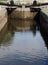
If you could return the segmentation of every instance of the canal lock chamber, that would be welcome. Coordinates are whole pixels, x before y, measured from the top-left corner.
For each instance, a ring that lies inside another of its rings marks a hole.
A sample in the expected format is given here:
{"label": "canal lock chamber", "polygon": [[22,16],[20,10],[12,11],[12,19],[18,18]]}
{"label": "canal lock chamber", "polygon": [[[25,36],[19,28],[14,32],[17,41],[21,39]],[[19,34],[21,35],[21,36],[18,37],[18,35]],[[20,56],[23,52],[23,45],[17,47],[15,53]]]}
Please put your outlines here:
{"label": "canal lock chamber", "polygon": [[[42,23],[40,24],[41,20],[43,20],[43,18],[42,18],[43,17],[42,14],[40,10],[39,12],[30,12],[29,8],[28,11],[26,10],[25,11],[22,11],[22,9],[21,10],[20,9],[19,10],[17,9],[17,10],[16,9],[12,10],[12,13],[11,14],[8,14],[8,21],[7,21],[8,22],[6,26],[8,27],[5,29],[10,30],[10,32],[12,32],[14,34],[16,31],[29,31],[29,30],[33,30],[32,32],[33,32],[33,35],[35,35],[36,34],[36,29],[40,30],[40,27],[42,29],[43,27],[41,27]],[[47,43],[48,43],[48,40]],[[9,12],[9,11],[7,13]],[[38,26],[38,25],[40,25]],[[46,34],[44,33],[44,34]],[[42,16],[42,17],[41,16]],[[41,18],[42,18],[42,19]],[[44,31],[43,32],[44,32]],[[42,34],[41,34],[42,35]],[[9,38],[10,39],[10,38]],[[46,38],[45,39],[46,39]],[[46,42],[45,43],[46,43]]]}
{"label": "canal lock chamber", "polygon": [[[7,21],[8,19],[6,26],[5,24],[5,28],[4,26],[2,30],[4,34],[4,37],[2,33],[3,38],[0,45],[0,65],[5,65],[3,64],[8,65],[33,65],[31,64],[36,65],[34,64],[41,65],[48,65],[48,51],[47,53],[48,49],[48,46],[47,41],[44,41],[45,39],[43,39],[44,35],[41,31],[43,31],[43,28],[40,22],[40,12],[33,12],[35,13],[31,12],[26,12],[28,11],[24,12],[24,13],[19,11],[19,12],[15,10],[16,11],[13,11],[9,16],[8,14],[8,18]],[[6,32],[3,31],[4,29],[5,31]],[[24,17],[25,15],[25,19]],[[41,20],[43,20],[42,18]],[[47,36],[46,39],[47,40]],[[24,14],[25,13],[27,14]]]}
{"label": "canal lock chamber", "polygon": [[[47,42],[48,43],[47,37],[48,37],[48,35],[46,35],[46,34],[48,34],[48,32],[46,32],[47,30],[44,30],[43,32],[42,29],[43,29],[43,24],[44,24],[44,21],[46,21],[46,20],[44,20],[44,18],[43,18],[43,13],[41,12],[41,10],[37,12],[30,12],[30,9],[28,8],[24,10],[21,9],[14,9],[14,10],[12,10],[12,12],[10,11],[10,9],[7,9],[8,19],[7,23],[4,28],[6,28],[6,30],[9,30],[10,29],[12,31],[13,34],[17,29],[18,31],[28,31],[28,30],[33,30],[32,32],[33,32],[34,35],[36,33],[36,29],[40,30],[40,31],[42,31],[43,34],[40,35],[42,35],[45,36],[46,38],[44,39],[46,43]],[[8,13],[8,12],[11,12],[11,13]],[[45,35],[43,35],[44,33]],[[27,10],[28,9],[28,11]],[[44,21],[43,21],[44,20]],[[4,29],[3,29],[4,30]],[[45,32],[44,32],[45,31]],[[1,32],[2,33],[2,32]],[[44,37],[43,37],[44,38]],[[1,39],[1,38],[0,39]],[[46,40],[45,40],[46,39]]]}

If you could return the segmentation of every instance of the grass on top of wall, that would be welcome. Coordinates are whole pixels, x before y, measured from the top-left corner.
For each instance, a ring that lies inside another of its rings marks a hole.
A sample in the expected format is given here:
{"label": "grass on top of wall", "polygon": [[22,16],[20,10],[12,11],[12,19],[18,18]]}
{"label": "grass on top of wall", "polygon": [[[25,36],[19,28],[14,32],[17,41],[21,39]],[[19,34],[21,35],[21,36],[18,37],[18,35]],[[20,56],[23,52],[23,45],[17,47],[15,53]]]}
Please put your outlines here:
{"label": "grass on top of wall", "polygon": [[5,0],[0,0],[1,1],[7,1]]}

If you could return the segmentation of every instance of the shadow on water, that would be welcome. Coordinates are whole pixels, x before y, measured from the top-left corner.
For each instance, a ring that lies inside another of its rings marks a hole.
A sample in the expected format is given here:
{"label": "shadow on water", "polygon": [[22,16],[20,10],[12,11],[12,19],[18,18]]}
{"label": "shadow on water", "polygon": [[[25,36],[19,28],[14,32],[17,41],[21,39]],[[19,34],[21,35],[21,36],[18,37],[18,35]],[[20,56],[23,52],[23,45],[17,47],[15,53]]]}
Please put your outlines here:
{"label": "shadow on water", "polygon": [[45,42],[45,44],[48,50],[48,36],[42,28],[40,28],[40,32]]}
{"label": "shadow on water", "polygon": [[45,42],[45,44],[48,50],[48,25],[47,21],[43,18],[43,16],[41,12],[38,12],[35,18],[34,17],[34,21],[35,19],[38,27],[39,32],[40,30],[41,35]]}

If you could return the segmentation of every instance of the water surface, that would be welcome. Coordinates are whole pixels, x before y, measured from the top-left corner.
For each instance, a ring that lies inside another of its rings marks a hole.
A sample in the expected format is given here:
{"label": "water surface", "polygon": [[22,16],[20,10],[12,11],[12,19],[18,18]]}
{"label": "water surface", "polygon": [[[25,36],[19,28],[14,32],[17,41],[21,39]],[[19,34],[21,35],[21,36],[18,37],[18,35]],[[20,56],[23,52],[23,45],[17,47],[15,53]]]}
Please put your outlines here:
{"label": "water surface", "polygon": [[43,41],[43,37],[42,37],[40,32],[35,21],[19,21],[21,20],[17,21],[14,20],[14,23],[12,20],[12,22],[7,25],[9,25],[8,29],[9,29],[4,38],[2,41],[2,43],[0,45],[0,65],[48,65],[48,52],[47,47],[44,40]]}

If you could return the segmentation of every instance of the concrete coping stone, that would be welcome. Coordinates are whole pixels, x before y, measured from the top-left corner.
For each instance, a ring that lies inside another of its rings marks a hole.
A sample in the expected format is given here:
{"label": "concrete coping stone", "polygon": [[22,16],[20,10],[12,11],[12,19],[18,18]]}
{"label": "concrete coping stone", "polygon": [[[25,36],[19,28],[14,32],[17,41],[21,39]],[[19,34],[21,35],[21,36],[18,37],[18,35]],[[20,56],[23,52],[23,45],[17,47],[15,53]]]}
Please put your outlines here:
{"label": "concrete coping stone", "polygon": [[43,15],[43,16],[47,23],[48,23],[48,7],[46,8],[42,8],[41,11]]}
{"label": "concrete coping stone", "polygon": [[42,12],[47,16],[48,16],[48,7],[46,8],[41,9]]}

